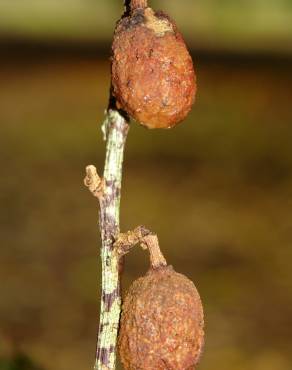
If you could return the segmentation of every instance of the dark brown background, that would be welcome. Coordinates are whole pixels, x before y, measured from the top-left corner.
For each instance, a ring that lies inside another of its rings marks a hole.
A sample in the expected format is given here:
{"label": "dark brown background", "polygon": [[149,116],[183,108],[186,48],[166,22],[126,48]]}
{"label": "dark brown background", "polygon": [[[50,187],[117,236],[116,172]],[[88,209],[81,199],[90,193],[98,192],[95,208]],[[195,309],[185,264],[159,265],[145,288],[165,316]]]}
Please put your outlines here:
{"label": "dark brown background", "polygon": [[[199,370],[287,370],[291,368],[292,283],[291,220],[292,198],[292,134],[291,85],[292,1],[251,2],[245,1],[181,1],[154,1],[155,8],[162,8],[176,18],[191,48],[198,76],[198,99],[189,118],[177,128],[167,131],[149,131],[132,122],[126,153],[121,212],[123,231],[143,223],[159,234],[162,248],[170,264],[194,280],[202,296],[206,317],[206,348]],[[115,21],[122,11],[121,1],[54,2],[26,0],[0,3],[0,76],[1,190],[1,230],[0,370],[28,370],[28,360],[45,370],[91,369],[93,364],[97,326],[100,277],[97,203],[83,186],[84,167],[92,163],[102,170],[104,151],[100,127],[108,97],[110,40]],[[124,287],[148,269],[148,255],[138,249],[127,256]]]}

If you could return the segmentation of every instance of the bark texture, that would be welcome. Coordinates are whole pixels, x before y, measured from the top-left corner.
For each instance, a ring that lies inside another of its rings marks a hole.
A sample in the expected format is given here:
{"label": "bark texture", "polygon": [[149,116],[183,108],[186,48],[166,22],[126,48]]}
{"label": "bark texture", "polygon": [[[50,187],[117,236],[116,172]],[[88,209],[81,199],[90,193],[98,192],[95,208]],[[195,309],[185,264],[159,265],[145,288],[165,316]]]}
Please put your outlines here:
{"label": "bark texture", "polygon": [[104,132],[107,139],[106,156],[103,180],[98,176],[94,166],[88,166],[86,170],[87,174],[84,182],[91,192],[99,199],[100,211],[100,225],[102,245],[101,250],[102,272],[102,287],[97,349],[96,354],[95,370],[111,370],[115,369],[115,354],[121,307],[119,268],[119,256],[114,251],[113,244],[115,239],[119,233],[119,217],[122,171],[122,167],[125,143],[129,127],[127,120],[116,110],[109,110],[104,125]]}

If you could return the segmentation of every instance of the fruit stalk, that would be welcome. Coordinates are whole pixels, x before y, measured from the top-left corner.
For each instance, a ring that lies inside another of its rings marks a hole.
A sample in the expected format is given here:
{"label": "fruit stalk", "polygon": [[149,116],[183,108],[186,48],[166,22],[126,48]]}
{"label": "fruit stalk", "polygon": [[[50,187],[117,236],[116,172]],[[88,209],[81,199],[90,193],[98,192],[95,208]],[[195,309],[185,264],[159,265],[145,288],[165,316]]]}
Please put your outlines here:
{"label": "fruit stalk", "polygon": [[122,257],[130,251],[134,247],[139,243],[143,249],[148,249],[150,256],[150,262],[151,268],[155,269],[168,265],[160,249],[159,243],[157,235],[149,230],[143,226],[139,226],[131,231],[124,233],[120,233],[117,237],[114,246],[117,254]]}
{"label": "fruit stalk", "polygon": [[147,5],[148,1],[146,0],[131,0],[130,5],[131,10],[133,10],[139,8],[146,8],[148,4]]}
{"label": "fruit stalk", "polygon": [[99,177],[94,166],[87,166],[86,172],[85,184],[93,194],[99,201],[99,221],[102,245],[101,250],[102,274],[102,285],[100,315],[95,365],[93,370],[115,370],[116,348],[117,336],[121,306],[119,267],[120,257],[114,252],[113,243],[119,232],[120,197],[121,191],[122,168],[125,144],[129,127],[128,121],[116,110],[110,109],[107,114],[103,129],[107,141],[106,150],[106,155],[103,179]]}

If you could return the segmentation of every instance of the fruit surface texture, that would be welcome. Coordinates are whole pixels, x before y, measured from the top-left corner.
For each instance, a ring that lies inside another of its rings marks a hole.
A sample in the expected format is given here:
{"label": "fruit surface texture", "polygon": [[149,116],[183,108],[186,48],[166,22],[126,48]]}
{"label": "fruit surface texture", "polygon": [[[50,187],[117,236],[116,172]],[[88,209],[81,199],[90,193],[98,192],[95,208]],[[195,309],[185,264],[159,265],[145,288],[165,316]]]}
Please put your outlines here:
{"label": "fruit surface texture", "polygon": [[184,41],[175,24],[168,16],[161,12],[155,12],[149,7],[135,9],[127,16],[123,17],[116,26],[112,48],[112,93],[116,99],[117,107],[123,110],[130,116],[148,128],[171,128],[186,118],[194,102],[196,90],[196,79],[192,60]]}
{"label": "fruit surface texture", "polygon": [[126,370],[189,370],[194,369],[200,358],[204,342],[204,325],[203,310],[200,298],[195,285],[185,276],[175,272],[170,265],[156,270],[151,269],[145,276],[136,280],[130,288],[126,296],[123,306],[118,344],[121,360]]}

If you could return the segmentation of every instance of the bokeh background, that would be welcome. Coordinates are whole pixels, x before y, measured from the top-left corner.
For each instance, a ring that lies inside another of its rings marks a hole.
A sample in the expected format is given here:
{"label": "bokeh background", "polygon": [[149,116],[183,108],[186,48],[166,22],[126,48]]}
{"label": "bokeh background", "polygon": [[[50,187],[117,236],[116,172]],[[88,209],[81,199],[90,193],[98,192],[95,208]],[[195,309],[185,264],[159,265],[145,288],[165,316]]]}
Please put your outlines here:
{"label": "bokeh background", "polygon": [[[177,128],[167,131],[149,131],[132,122],[126,152],[122,198],[121,221],[123,231],[144,224],[158,233],[167,261],[196,282],[204,303],[206,318],[206,346],[199,370],[290,370],[292,365],[292,253],[291,249],[292,237],[292,0],[206,0],[152,1],[153,7],[167,11],[177,22],[192,53],[197,71],[199,88],[197,101],[189,118]],[[0,0],[0,169],[1,224],[0,277],[0,370],[51,370],[90,369],[93,365],[98,317],[100,276],[97,203],[83,186],[84,169],[87,164],[95,164],[102,172],[104,149],[100,128],[108,97],[110,44],[115,22],[123,11],[122,0]],[[138,248],[127,257],[123,288],[148,269],[148,255]]]}

